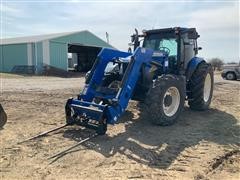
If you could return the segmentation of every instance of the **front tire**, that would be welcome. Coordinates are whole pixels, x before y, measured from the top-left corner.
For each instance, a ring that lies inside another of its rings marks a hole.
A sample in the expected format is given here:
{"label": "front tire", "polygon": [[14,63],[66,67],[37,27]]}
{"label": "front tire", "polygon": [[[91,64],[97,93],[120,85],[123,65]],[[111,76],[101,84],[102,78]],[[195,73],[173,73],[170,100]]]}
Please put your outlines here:
{"label": "front tire", "polygon": [[205,110],[209,108],[211,102],[213,91],[213,86],[214,82],[213,75],[213,70],[211,65],[206,63],[207,62],[202,62],[197,68],[190,79],[188,84],[188,88],[189,92],[188,97],[189,100],[188,103],[191,109],[196,110]]}
{"label": "front tire", "polygon": [[150,121],[154,124],[164,126],[172,125],[176,121],[184,106],[185,96],[185,79],[179,76],[169,75],[165,75],[161,77],[160,77],[154,82],[153,87],[149,91],[147,95],[145,103],[146,105],[145,110],[146,108],[147,115]]}

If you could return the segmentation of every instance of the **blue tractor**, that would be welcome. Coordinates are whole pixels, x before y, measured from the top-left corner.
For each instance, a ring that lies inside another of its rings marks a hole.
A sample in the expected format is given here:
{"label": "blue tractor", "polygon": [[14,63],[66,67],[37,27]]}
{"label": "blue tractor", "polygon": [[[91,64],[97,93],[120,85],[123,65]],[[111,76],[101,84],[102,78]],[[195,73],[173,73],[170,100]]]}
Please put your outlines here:
{"label": "blue tractor", "polygon": [[134,45],[134,52],[124,52],[113,49],[103,48],[98,55],[96,60],[90,71],[86,76],[85,86],[81,93],[75,98],[68,99],[65,108],[67,125],[77,124],[88,128],[92,128],[96,130],[97,134],[102,135],[106,133],[108,124],[115,124],[119,119],[126,109],[130,100],[135,100],[145,103],[144,110],[147,114],[150,121],[155,124],[165,126],[173,124],[179,116],[184,106],[186,100],[191,109],[196,110],[206,110],[209,106],[211,102],[213,90],[213,71],[211,66],[203,59],[196,56],[201,48],[197,44],[197,40],[199,36],[195,28],[185,28],[177,27],[175,28],[169,28],[144,31],[140,36],[137,31],[132,36],[132,45]]}

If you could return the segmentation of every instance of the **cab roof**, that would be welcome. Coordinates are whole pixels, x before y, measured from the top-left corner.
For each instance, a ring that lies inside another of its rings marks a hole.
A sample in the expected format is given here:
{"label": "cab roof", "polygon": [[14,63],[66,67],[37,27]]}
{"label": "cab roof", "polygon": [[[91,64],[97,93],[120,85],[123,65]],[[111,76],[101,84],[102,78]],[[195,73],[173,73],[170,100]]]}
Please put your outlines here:
{"label": "cab roof", "polygon": [[179,27],[176,27],[172,28],[168,28],[158,29],[148,30],[144,32],[148,35],[153,34],[173,34],[171,33],[179,34],[180,32],[180,35],[187,33],[189,38],[192,39],[196,39],[201,36],[197,33],[196,28],[187,28]]}

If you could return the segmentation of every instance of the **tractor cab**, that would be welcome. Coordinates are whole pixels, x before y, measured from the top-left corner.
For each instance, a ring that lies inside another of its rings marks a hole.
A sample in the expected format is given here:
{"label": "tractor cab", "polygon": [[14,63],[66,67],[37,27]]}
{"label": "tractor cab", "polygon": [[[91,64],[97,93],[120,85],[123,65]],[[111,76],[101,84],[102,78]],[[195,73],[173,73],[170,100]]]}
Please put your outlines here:
{"label": "tractor cab", "polygon": [[163,68],[163,73],[184,74],[187,68],[189,61],[198,54],[198,50],[200,50],[197,45],[197,39],[199,36],[195,28],[182,28],[178,27],[174,28],[157,29],[153,30],[143,31],[143,34],[139,35],[137,29],[135,33],[132,37],[132,41],[135,50],[140,44],[143,39],[142,47],[152,49],[154,50],[153,57],[152,56],[153,61],[157,62],[161,64]]}

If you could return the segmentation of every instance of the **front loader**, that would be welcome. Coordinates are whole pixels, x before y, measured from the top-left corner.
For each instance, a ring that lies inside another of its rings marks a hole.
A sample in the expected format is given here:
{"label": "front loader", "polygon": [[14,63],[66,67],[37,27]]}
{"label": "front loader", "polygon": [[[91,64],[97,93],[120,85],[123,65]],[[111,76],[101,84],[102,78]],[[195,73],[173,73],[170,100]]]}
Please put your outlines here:
{"label": "front loader", "polygon": [[170,28],[145,31],[140,35],[136,32],[132,37],[132,42],[134,46],[134,53],[124,52],[112,49],[103,48],[99,54],[91,70],[87,73],[85,86],[82,92],[75,98],[69,98],[65,106],[66,118],[66,123],[69,125],[77,124],[85,127],[95,129],[98,135],[102,135],[106,133],[108,124],[115,124],[125,111],[131,99],[143,102],[145,106],[144,110],[148,113],[148,120],[155,124],[164,126],[173,124],[179,116],[184,106],[186,100],[191,109],[196,110],[204,110],[208,108],[211,102],[213,90],[213,73],[211,65],[203,59],[196,56],[201,48],[197,46],[197,40],[199,36],[195,28],[183,28],[177,27],[175,28]]}

